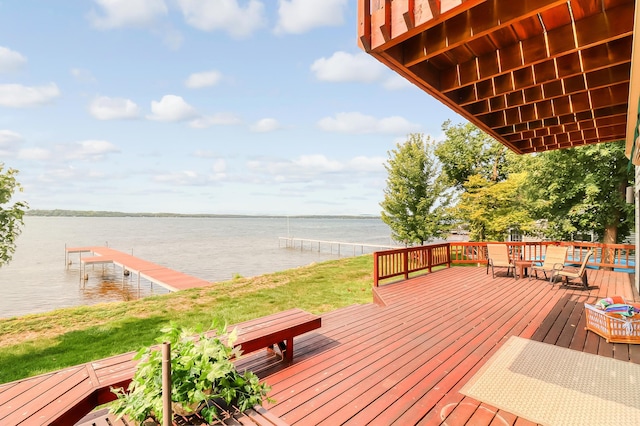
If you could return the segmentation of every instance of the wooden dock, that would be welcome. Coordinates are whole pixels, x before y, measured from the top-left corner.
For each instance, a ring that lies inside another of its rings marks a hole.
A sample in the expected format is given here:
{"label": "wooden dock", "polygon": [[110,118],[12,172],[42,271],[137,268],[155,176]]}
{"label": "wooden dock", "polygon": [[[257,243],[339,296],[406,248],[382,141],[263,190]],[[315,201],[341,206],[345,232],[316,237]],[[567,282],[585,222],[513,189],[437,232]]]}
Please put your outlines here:
{"label": "wooden dock", "polygon": [[[65,262],[68,266],[69,255],[76,253],[80,255],[80,266],[81,280],[85,275],[86,265],[107,264],[113,264],[121,268],[124,276],[128,273],[135,273],[138,277],[138,283],[141,277],[151,282],[159,285],[173,292],[192,288],[210,286],[210,282],[136,257],[107,247],[94,246],[90,247],[81,247],[65,248]],[[83,257],[83,253],[90,253],[93,255]]]}

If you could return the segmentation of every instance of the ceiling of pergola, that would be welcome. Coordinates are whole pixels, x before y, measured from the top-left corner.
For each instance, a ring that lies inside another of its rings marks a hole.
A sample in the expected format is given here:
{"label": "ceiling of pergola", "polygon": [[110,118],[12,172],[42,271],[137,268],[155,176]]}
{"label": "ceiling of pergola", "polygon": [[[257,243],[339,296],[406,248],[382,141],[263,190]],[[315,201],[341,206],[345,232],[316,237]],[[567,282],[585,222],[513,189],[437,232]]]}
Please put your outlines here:
{"label": "ceiling of pergola", "polygon": [[456,111],[517,153],[527,153],[625,139],[627,131],[635,6],[634,0],[376,0],[359,0],[359,41],[363,49]]}

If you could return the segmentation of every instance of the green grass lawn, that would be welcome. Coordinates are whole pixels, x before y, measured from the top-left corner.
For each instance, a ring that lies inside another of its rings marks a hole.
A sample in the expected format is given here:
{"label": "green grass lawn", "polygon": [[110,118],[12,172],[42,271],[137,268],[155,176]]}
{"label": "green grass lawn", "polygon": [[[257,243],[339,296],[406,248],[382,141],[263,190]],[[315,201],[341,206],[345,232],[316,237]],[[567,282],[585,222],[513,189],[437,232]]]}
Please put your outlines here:
{"label": "green grass lawn", "polygon": [[210,287],[183,291],[134,301],[110,303],[57,310],[47,313],[0,320],[0,383],[3,383],[134,350],[153,344],[160,334],[159,330],[172,321],[186,327],[208,329],[216,317],[232,324],[296,307],[317,314],[331,311],[354,304],[372,303],[373,261],[372,254],[325,262],[252,278],[241,278],[214,284]]}

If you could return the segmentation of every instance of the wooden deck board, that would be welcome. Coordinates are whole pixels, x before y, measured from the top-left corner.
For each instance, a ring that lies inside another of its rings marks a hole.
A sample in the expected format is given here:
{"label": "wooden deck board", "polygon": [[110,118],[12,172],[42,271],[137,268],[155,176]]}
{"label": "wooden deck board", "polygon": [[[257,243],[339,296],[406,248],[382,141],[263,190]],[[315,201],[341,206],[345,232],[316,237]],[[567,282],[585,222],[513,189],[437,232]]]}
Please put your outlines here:
{"label": "wooden deck board", "polygon": [[[464,396],[458,392],[510,335],[514,335],[638,363],[640,347],[626,344],[609,344],[593,333],[584,330],[583,302],[595,303],[599,298],[615,294],[634,298],[628,274],[596,270],[589,270],[590,289],[552,285],[546,280],[531,280],[500,276],[492,279],[483,268],[455,267],[377,289],[386,306],[351,306],[343,313],[335,312],[323,317],[323,325],[314,336],[306,336],[297,346],[299,362],[291,367],[260,374],[273,388],[271,395],[277,402],[266,405],[269,410],[291,424],[444,424],[451,425],[513,424],[529,426],[533,423]],[[333,345],[322,346],[316,351],[314,343],[332,341]]]}
{"label": "wooden deck board", "polygon": [[[355,424],[406,425],[410,424],[485,425],[509,425],[532,426],[530,421],[462,395],[459,391],[510,336],[514,335],[560,346],[640,364],[640,345],[610,344],[600,337],[584,329],[584,302],[594,303],[602,297],[618,294],[630,300],[638,300],[627,274],[600,270],[588,270],[590,289],[552,285],[546,280],[515,279],[501,275],[493,279],[484,268],[456,267],[378,288],[377,294],[387,305],[354,305],[322,315],[322,327],[295,338],[296,362],[289,367],[264,351],[249,355],[237,361],[238,368],[256,371],[272,388],[270,395],[276,402],[264,404],[270,416],[290,424]],[[98,381],[101,386],[118,383],[132,374],[131,353],[90,363],[95,373],[89,375],[91,382]],[[19,401],[20,392],[0,386],[0,393],[6,401],[9,391],[28,411],[29,401]],[[8,407],[1,419],[22,418],[15,406]],[[82,388],[67,394],[70,400],[82,397]]]}

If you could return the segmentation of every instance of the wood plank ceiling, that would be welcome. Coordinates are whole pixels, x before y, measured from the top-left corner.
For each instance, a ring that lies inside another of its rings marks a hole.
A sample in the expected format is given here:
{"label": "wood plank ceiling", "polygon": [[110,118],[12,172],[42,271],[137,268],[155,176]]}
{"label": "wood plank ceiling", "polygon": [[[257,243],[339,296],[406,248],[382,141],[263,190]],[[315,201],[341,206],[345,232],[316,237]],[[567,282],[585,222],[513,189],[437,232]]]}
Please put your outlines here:
{"label": "wood plank ceiling", "polygon": [[626,139],[632,53],[635,0],[359,0],[359,43],[361,48],[469,120],[517,153],[528,153]]}

